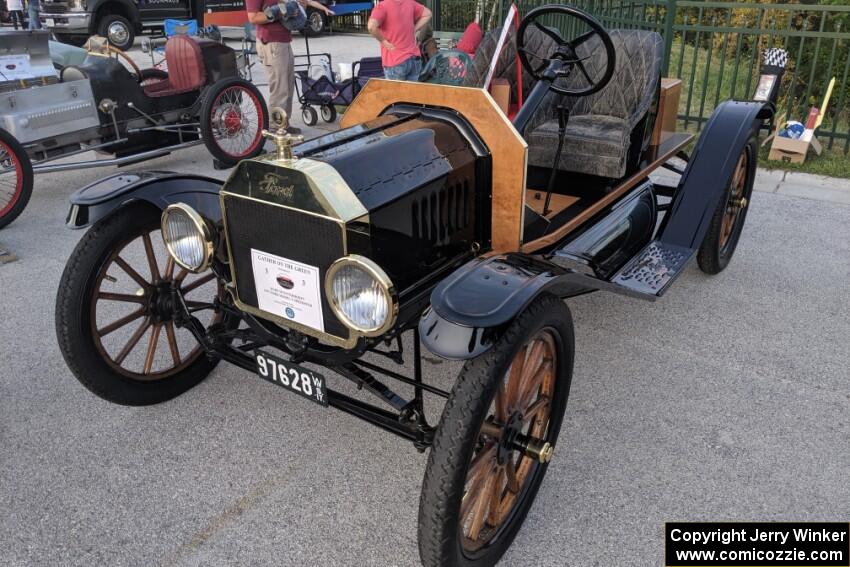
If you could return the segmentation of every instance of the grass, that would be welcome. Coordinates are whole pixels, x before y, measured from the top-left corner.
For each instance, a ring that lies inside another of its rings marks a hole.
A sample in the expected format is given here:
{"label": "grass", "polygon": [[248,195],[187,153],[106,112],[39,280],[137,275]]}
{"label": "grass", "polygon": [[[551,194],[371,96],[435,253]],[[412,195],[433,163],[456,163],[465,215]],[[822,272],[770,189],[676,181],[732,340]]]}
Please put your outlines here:
{"label": "grass", "polygon": [[[736,73],[734,53],[728,54],[721,74],[722,49],[714,49],[709,60],[709,50],[688,45],[683,47],[678,37],[671,51],[670,76],[682,75],[683,87],[679,108],[679,115],[708,117],[719,102],[730,98],[745,99],[750,97],[755,86],[759,62],[752,63],[752,53],[741,52],[740,63]],[[769,145],[760,151],[760,163],[764,168],[804,172],[819,175],[844,178],[850,178],[850,155],[843,152],[844,140],[836,139],[832,151],[825,147],[823,154],[819,156],[812,151],[802,165],[778,161],[768,161]],[[845,111],[841,116],[838,131],[850,131],[850,118]],[[786,73],[782,92],[788,91],[791,74]],[[685,130],[696,132],[697,126],[692,120]],[[796,112],[804,112],[809,106],[801,102]],[[831,128],[831,124],[825,122],[821,129],[828,132]],[[829,138],[822,137],[823,146],[829,146]],[[780,112],[785,110],[785,101],[780,101]],[[701,94],[706,93],[704,104]],[[688,101],[688,92],[693,93]],[[680,119],[680,127],[685,126]]]}
{"label": "grass", "polygon": [[832,177],[850,179],[850,156],[840,151],[825,149],[819,157],[814,151],[810,151],[805,162],[801,164],[796,164],[780,161],[768,161],[767,157],[770,149],[770,143],[759,151],[759,164],[766,169],[774,169],[801,172]]}

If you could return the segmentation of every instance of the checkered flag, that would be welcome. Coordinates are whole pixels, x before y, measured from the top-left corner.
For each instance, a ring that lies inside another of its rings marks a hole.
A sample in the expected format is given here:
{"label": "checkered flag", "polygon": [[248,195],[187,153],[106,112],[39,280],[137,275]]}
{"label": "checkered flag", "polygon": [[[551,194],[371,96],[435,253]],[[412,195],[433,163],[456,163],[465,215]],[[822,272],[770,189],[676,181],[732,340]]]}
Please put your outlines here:
{"label": "checkered flag", "polygon": [[788,60],[788,54],[786,50],[779,48],[770,48],[765,50],[763,60],[764,65],[782,68],[782,69],[786,68]]}

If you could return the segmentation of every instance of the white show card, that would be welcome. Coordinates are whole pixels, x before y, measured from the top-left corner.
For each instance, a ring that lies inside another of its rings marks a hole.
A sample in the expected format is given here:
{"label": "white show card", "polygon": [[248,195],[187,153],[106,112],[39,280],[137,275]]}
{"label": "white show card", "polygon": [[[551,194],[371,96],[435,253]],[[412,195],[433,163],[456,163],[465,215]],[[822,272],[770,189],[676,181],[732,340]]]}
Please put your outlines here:
{"label": "white show card", "polygon": [[321,282],[319,268],[292,260],[252,249],[252,264],[259,309],[323,332],[324,328],[321,298]]}

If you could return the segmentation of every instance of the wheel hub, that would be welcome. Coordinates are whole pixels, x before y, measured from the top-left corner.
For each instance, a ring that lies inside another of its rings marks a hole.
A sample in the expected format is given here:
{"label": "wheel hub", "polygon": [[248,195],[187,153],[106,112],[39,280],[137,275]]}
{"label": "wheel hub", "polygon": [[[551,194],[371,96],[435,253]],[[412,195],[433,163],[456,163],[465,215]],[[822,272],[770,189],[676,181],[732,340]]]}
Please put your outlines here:
{"label": "wheel hub", "polygon": [[174,303],[172,299],[174,287],[173,282],[169,281],[165,281],[158,284],[152,288],[148,301],[148,311],[150,319],[154,323],[164,323],[173,320],[174,316]]}
{"label": "wheel hub", "polygon": [[523,424],[522,419],[522,415],[518,412],[514,412],[503,427],[501,431],[501,435],[498,442],[497,453],[497,463],[504,464],[510,457],[511,452],[516,449],[515,444],[521,428]]}
{"label": "wheel hub", "polygon": [[113,22],[108,29],[108,35],[113,43],[121,44],[125,43],[128,39],[129,34],[125,26],[118,22]]}
{"label": "wheel hub", "polygon": [[240,113],[233,108],[227,110],[224,116],[223,122],[228,135],[232,135],[241,129],[242,121]]}

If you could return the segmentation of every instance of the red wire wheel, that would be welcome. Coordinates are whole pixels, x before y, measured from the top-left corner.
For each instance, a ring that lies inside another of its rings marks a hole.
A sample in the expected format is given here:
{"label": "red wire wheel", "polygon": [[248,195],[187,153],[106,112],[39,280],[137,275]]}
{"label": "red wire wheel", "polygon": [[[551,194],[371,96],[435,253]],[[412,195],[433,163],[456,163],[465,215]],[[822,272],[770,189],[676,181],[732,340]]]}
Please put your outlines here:
{"label": "red wire wheel", "polygon": [[206,92],[200,115],[200,126],[205,145],[214,158],[226,166],[231,167],[237,164],[240,160],[257,156],[263,151],[264,143],[262,131],[268,127],[269,117],[263,97],[257,88],[249,82],[239,78],[227,78],[216,83]]}
{"label": "red wire wheel", "polygon": [[4,130],[0,129],[0,228],[9,224],[21,214],[29,201],[32,193],[33,183],[33,171],[30,159],[21,145],[13,136]]}

